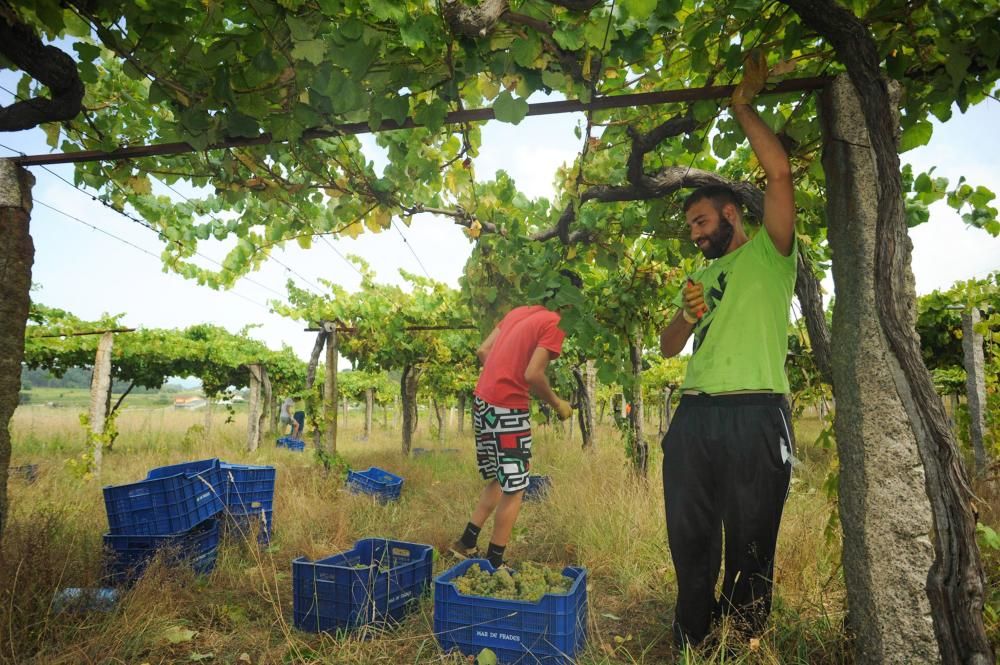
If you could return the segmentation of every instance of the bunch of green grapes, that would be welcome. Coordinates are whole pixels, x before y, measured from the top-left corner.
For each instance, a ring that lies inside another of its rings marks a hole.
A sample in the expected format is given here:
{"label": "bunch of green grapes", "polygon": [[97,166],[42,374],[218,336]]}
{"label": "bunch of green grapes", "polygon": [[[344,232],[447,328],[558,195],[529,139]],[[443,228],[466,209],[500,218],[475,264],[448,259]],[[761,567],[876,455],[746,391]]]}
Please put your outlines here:
{"label": "bunch of green grapes", "polygon": [[461,594],[491,597],[500,599],[517,600],[536,602],[548,593],[564,594],[568,592],[573,580],[553,569],[537,564],[526,562],[513,576],[507,568],[501,568],[492,574],[481,569],[479,564],[474,564],[467,569],[464,575],[452,580],[456,588]]}

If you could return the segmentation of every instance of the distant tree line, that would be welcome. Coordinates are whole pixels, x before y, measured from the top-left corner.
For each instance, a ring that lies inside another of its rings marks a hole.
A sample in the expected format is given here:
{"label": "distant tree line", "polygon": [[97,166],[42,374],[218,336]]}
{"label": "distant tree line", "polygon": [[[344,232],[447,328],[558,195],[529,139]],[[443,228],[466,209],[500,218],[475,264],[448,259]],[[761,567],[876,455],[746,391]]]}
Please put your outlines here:
{"label": "distant tree line", "polygon": [[[22,365],[21,386],[22,391],[37,388],[89,389],[91,384],[92,369],[87,367],[74,367],[67,370],[63,376],[59,377],[44,369],[32,369]],[[182,390],[181,386],[174,384],[166,384],[160,389],[153,389],[136,386],[131,392],[135,394],[144,393],[156,393],[161,391],[176,392]],[[112,393],[117,394],[122,392],[128,388],[128,382],[114,382]]]}

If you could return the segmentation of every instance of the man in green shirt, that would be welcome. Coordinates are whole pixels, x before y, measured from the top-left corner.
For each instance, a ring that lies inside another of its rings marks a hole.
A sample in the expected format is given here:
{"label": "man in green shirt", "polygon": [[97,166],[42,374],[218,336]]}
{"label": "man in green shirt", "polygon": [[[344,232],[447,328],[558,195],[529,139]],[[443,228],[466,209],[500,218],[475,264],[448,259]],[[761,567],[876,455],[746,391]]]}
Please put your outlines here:
{"label": "man in green shirt", "polygon": [[[749,105],[767,77],[767,67],[762,53],[748,57],[742,81],[733,92],[731,111],[747,136],[766,177],[763,227],[752,234],[744,228],[740,201],[728,186],[706,186],[694,191],[685,201],[685,214],[692,240],[712,263],[688,280],[676,302],[680,309],[660,336],[661,350],[666,358],[679,353],[693,333],[693,348],[677,413],[663,441],[663,477],[668,539],[678,581],[678,596],[673,629],[678,647],[702,642],[715,620],[727,615],[743,634],[760,634],[770,611],[774,554],[782,510],[791,477],[792,439],[786,395],[789,389],[784,369],[790,304],[796,275],[795,208],[789,160],[776,136]],[[720,599],[714,596],[720,568],[723,529],[725,533],[725,571]]]}

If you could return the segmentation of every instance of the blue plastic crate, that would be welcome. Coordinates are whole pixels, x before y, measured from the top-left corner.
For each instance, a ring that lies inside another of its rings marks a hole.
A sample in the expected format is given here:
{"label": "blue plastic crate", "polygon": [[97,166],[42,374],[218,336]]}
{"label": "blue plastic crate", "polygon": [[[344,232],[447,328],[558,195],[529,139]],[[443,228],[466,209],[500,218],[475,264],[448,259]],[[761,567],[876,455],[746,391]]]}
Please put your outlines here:
{"label": "blue plastic crate", "polygon": [[284,447],[290,450],[298,452],[302,452],[305,447],[305,442],[302,440],[294,439],[289,436],[285,436],[276,440],[276,447]]}
{"label": "blue plastic crate", "polygon": [[222,467],[222,462],[217,458],[185,462],[176,464],[153,468],[147,474],[146,480],[160,479],[180,474],[203,474],[205,478],[213,482],[220,481],[213,486],[225,504],[227,500],[226,495],[228,489],[228,484],[223,474],[216,472]]}
{"label": "blue plastic crate", "polygon": [[[129,484],[103,487],[103,492],[109,525],[109,532],[114,535],[169,535],[184,532],[221,512],[225,503],[225,480],[218,460],[206,460],[207,464],[203,469],[186,472],[182,470],[173,475],[165,475]],[[167,474],[172,467],[162,467],[162,473]]]}
{"label": "blue plastic crate", "polygon": [[272,534],[273,525],[272,510],[259,510],[250,512],[228,512],[226,516],[226,528],[230,536],[244,540],[256,533],[258,544],[269,544]]}
{"label": "blue plastic crate", "polygon": [[482,569],[493,572],[494,568],[484,559],[465,560],[435,578],[434,601],[434,632],[439,643],[446,652],[456,648],[466,655],[475,655],[485,648],[493,649],[500,664],[549,665],[572,663],[575,656],[585,646],[587,625],[586,569],[567,566],[562,574],[575,580],[566,594],[547,594],[535,602],[509,600],[460,594],[452,582],[474,564],[479,564]]}
{"label": "blue plastic crate", "polygon": [[526,501],[540,501],[544,499],[551,488],[552,482],[550,476],[540,475],[531,475],[528,486],[525,490],[523,499]]}
{"label": "blue plastic crate", "polygon": [[414,606],[422,593],[429,588],[432,570],[433,548],[428,545],[374,538],[357,540],[352,550],[313,562],[303,556],[293,561],[293,605],[295,626],[303,631],[315,632],[357,628],[366,625],[385,627],[396,623]]}
{"label": "blue plastic crate", "polygon": [[34,483],[37,479],[38,475],[38,464],[26,464],[28,465],[12,466],[8,467],[8,477],[17,478],[24,480],[28,484]]}
{"label": "blue plastic crate", "polygon": [[168,557],[166,562],[171,565],[187,565],[200,574],[206,574],[214,568],[219,540],[219,522],[215,519],[209,519],[186,533],[165,535],[123,535],[105,534],[104,541],[106,553],[105,566],[108,579],[115,584],[125,584],[133,582],[141,575],[158,552],[164,550]]}
{"label": "blue plastic crate", "polygon": [[163,478],[180,474],[196,474],[201,473],[207,470],[218,469],[222,464],[218,458],[211,458],[211,459],[192,461],[154,468],[148,472],[147,479],[156,479]]}
{"label": "blue plastic crate", "polygon": [[237,513],[257,512],[264,511],[270,512],[273,508],[273,503],[276,473],[274,466],[256,466],[231,464],[223,462],[221,468],[227,484],[226,505],[230,512]]}
{"label": "blue plastic crate", "polygon": [[372,467],[363,471],[348,471],[347,487],[353,492],[371,494],[384,501],[395,500],[400,497],[403,484],[402,478],[377,467]]}

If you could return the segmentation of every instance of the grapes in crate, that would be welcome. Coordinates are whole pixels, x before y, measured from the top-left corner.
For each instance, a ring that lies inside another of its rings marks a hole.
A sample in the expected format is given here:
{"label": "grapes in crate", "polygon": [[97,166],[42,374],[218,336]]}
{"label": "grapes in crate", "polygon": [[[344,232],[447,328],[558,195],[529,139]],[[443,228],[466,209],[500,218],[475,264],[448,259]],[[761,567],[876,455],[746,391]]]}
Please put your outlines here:
{"label": "grapes in crate", "polygon": [[573,580],[550,568],[526,561],[515,573],[503,567],[493,573],[484,570],[477,564],[471,565],[463,575],[452,580],[454,585],[459,592],[466,595],[482,596],[510,600],[536,602],[548,593],[563,594],[568,592]]}

